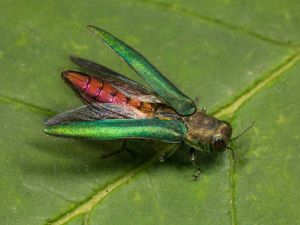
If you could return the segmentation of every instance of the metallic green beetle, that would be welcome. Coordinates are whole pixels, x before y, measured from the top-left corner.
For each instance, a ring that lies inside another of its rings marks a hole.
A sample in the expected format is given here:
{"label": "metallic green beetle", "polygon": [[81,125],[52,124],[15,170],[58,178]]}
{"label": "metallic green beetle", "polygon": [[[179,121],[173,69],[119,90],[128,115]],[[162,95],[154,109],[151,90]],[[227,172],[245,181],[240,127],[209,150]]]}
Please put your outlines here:
{"label": "metallic green beetle", "polygon": [[85,59],[70,56],[72,61],[90,73],[86,73],[69,70],[62,72],[62,77],[66,82],[81,98],[87,104],[78,108],[59,114],[47,121],[45,130],[47,134],[59,136],[90,138],[100,140],[127,139],[132,138],[158,140],[170,143],[185,143],[191,147],[190,156],[191,162],[195,161],[195,149],[213,152],[220,152],[226,149],[231,138],[232,128],[228,122],[219,120],[206,114],[205,110],[196,108],[194,102],[177,88],[146,59],[134,49],[104,30],[93,26],[88,26],[89,30],[98,36],[144,79],[150,88],[144,87],[136,82],[108,68]]}

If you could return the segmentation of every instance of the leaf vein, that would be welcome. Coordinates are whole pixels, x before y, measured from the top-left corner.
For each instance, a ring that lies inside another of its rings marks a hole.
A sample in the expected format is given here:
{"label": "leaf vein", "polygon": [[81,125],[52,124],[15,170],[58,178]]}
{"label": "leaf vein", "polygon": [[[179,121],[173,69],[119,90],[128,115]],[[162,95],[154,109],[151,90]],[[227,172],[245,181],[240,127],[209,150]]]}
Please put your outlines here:
{"label": "leaf vein", "polygon": [[47,115],[53,115],[57,114],[57,112],[50,109],[39,106],[33,104],[16,98],[2,95],[0,95],[0,102],[5,103],[19,107],[24,108],[30,111],[36,112],[40,114]]}
{"label": "leaf vein", "polygon": [[72,210],[67,212],[58,218],[54,219],[46,224],[53,225],[60,225],[64,224],[73,218],[79,215],[84,214],[88,214],[93,208],[98,203],[109,194],[117,188],[123,184],[128,182],[136,175],[140,172],[147,168],[154,163],[157,162],[158,157],[166,150],[163,150],[148,160],[137,167],[131,170],[121,177],[119,178],[114,182],[110,184],[103,189],[101,189],[94,194],[91,198],[81,204]]}
{"label": "leaf vein", "polygon": [[230,157],[229,156],[230,166],[229,173],[230,181],[229,179],[230,185],[230,198],[231,216],[231,224],[233,225],[237,225],[237,216],[236,199],[236,183],[235,179],[236,173],[236,161],[234,158],[233,152],[229,151],[229,154],[232,153]]}
{"label": "leaf vein", "polygon": [[188,16],[202,21],[205,22],[216,25],[221,26],[231,31],[236,32],[250,36],[261,41],[270,43],[279,46],[290,48],[299,49],[300,46],[297,44],[293,44],[289,42],[283,42],[263,35],[252,30],[248,29],[245,27],[235,25],[222,20],[217,18],[213,18],[208,16],[202,15],[197,12],[191,10],[175,4],[173,3],[169,3],[159,2],[151,0],[136,0],[139,2],[154,6],[162,9],[170,11]]}
{"label": "leaf vein", "polygon": [[249,89],[248,89],[238,97],[230,103],[217,111],[217,112],[214,113],[216,117],[221,117],[225,116],[232,117],[233,115],[241,106],[243,104],[256,94],[258,92],[272,82],[282,75],[296,64],[300,59],[300,53],[295,53],[297,54],[294,54],[273,70],[269,75],[258,81]]}

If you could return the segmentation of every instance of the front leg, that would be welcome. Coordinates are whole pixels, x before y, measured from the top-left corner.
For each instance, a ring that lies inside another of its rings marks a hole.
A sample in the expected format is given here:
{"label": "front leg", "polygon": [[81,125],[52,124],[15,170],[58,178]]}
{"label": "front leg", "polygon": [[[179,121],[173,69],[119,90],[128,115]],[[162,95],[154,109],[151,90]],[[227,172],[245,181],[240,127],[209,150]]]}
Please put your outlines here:
{"label": "front leg", "polygon": [[[195,148],[193,148],[191,147],[189,152],[190,158],[190,160],[194,168],[196,167],[196,155]],[[200,168],[197,168],[197,172],[193,175],[193,180],[196,181],[198,180],[201,174]]]}
{"label": "front leg", "polygon": [[170,157],[179,149],[183,146],[184,146],[184,143],[180,143],[179,145],[174,146],[174,148],[173,148],[169,151],[162,153],[159,158],[159,161],[163,163],[163,161],[164,163],[166,159]]}
{"label": "front leg", "polygon": [[189,151],[190,160],[193,166],[194,168],[195,166],[196,157],[195,152],[195,148],[191,147]]}

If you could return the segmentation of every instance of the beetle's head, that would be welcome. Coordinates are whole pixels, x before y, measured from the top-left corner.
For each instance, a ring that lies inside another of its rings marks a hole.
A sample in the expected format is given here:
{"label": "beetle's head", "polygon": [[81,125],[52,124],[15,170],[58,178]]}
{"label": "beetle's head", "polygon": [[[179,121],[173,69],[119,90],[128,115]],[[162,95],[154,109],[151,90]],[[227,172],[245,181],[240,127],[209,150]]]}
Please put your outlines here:
{"label": "beetle's head", "polygon": [[211,151],[215,152],[224,151],[226,148],[230,140],[232,132],[232,128],[230,124],[228,122],[224,121],[219,121],[218,120],[219,124],[217,127],[217,128],[210,138],[210,147]]}
{"label": "beetle's head", "polygon": [[209,116],[202,112],[198,111],[187,119],[188,134],[186,140],[188,144],[197,149],[212,152],[221,152],[225,150],[230,140],[232,132],[232,127],[228,122],[219,120],[213,117]]}

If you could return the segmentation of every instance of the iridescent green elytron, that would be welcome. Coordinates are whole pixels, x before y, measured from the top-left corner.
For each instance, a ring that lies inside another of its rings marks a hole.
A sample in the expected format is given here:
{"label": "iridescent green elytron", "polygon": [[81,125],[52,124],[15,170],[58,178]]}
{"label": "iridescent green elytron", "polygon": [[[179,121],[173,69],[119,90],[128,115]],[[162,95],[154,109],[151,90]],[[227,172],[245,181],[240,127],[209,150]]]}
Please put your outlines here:
{"label": "iridescent green elytron", "polygon": [[159,140],[169,142],[177,143],[182,141],[182,137],[187,134],[187,129],[183,123],[179,121],[173,120],[145,119],[131,119],[127,120],[121,119],[110,119],[106,120],[99,120],[88,122],[78,122],[68,123],[57,126],[51,126],[45,129],[45,132],[54,135],[73,137],[79,137],[88,138],[100,140],[109,140],[129,138],[137,138],[146,139],[150,138],[154,140]]}
{"label": "iridescent green elytron", "polygon": [[134,49],[104,30],[91,26],[87,27],[98,36],[135,70],[146,82],[150,88],[149,89],[124,76],[101,65],[81,58],[71,57],[72,62],[93,73],[88,74],[70,70],[62,72],[62,77],[71,87],[87,104],[78,108],[59,114],[46,122],[45,133],[57,136],[90,138],[99,140],[130,139],[134,138],[158,140],[171,143],[185,143],[191,147],[190,155],[191,161],[195,160],[195,149],[200,150],[220,152],[226,149],[231,137],[232,129],[229,123],[207,115],[205,110],[198,110],[192,100],[185,95],[165,77],[146,59]]}
{"label": "iridescent green elytron", "polygon": [[154,91],[179,113],[179,114],[184,115],[190,115],[196,111],[196,108],[192,100],[185,95],[176,87],[165,77],[146,59],[140,54],[132,48],[109,33],[103,30],[93,26],[87,26],[90,30],[101,37],[104,41],[109,46],[135,70],[147,83],[153,91]]}

